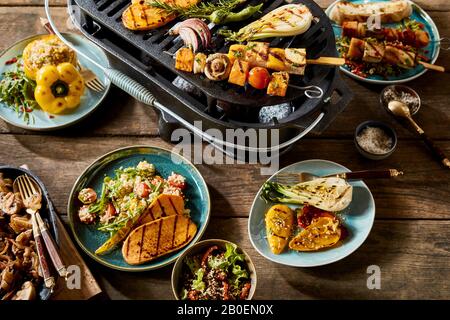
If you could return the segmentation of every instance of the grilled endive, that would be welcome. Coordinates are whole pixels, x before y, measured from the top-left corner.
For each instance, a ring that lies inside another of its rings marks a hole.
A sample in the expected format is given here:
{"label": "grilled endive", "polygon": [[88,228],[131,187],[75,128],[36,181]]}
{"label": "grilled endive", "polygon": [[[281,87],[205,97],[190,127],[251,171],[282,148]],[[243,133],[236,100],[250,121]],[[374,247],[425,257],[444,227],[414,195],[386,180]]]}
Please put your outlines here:
{"label": "grilled endive", "polygon": [[323,210],[333,212],[340,211],[346,208],[350,203],[352,199],[352,186],[347,183],[346,180],[339,178],[320,178],[310,181],[301,183],[291,186],[284,185],[272,182],[267,182],[263,185],[263,189],[261,197],[267,201],[282,203],[299,204],[308,204]]}
{"label": "grilled endive", "polygon": [[229,30],[220,30],[220,34],[224,35],[228,40],[240,42],[275,37],[285,37],[298,35],[307,31],[311,25],[313,17],[309,9],[304,4],[287,4],[276,9],[270,12],[261,18],[244,27],[237,32],[232,32]]}

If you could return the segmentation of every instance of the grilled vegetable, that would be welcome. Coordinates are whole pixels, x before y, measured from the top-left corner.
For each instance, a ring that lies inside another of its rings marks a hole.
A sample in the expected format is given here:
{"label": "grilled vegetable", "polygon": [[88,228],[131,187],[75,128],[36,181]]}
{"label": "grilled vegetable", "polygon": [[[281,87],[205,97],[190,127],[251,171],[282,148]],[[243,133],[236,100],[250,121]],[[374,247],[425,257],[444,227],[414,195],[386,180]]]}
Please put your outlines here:
{"label": "grilled vegetable", "polygon": [[186,246],[194,237],[197,231],[197,226],[187,217],[180,215],[172,215],[145,224],[133,230],[123,244],[122,250],[123,258],[128,264],[137,265],[150,261]]}
{"label": "grilled vegetable", "polygon": [[309,204],[326,211],[336,212],[345,209],[350,203],[352,199],[352,186],[347,183],[346,180],[338,178],[320,178],[310,181],[301,183],[291,186],[284,185],[272,182],[266,182],[263,187],[262,198],[268,201],[281,203],[302,204]]}
{"label": "grilled vegetable", "polygon": [[231,63],[227,55],[222,53],[214,53],[216,54],[209,55],[206,61],[205,70],[205,74],[208,79],[215,81],[220,81],[224,80],[228,78],[232,67]]}
{"label": "grilled vegetable", "polygon": [[192,48],[195,53],[201,45],[205,49],[209,48],[211,41],[211,34],[209,29],[207,25],[201,20],[196,18],[192,18],[179,23],[169,30],[169,34],[174,35],[180,35],[186,46]]}
{"label": "grilled vegetable", "polygon": [[275,37],[287,37],[301,34],[307,31],[311,24],[313,17],[309,9],[304,4],[287,4],[276,9],[270,12],[261,18],[244,27],[237,32],[233,32],[229,30],[220,30],[219,33],[225,36],[228,40],[242,42],[252,40]]}
{"label": "grilled vegetable", "polygon": [[164,10],[144,4],[134,3],[125,10],[122,15],[122,21],[124,25],[127,29],[139,31],[149,30],[158,28],[168,23],[176,18],[176,15],[168,12]]}
{"label": "grilled vegetable", "polygon": [[342,25],[342,36],[353,38],[352,37],[362,38],[371,37],[381,40],[385,40],[389,42],[397,41],[403,44],[419,48],[425,47],[429,44],[430,40],[429,34],[418,26],[414,29],[408,28],[404,29],[392,28],[384,28],[372,30],[369,30],[366,23],[354,21],[344,21]]}
{"label": "grilled vegetable", "polygon": [[194,59],[194,53],[192,49],[190,48],[182,48],[177,51],[176,56],[175,68],[182,71],[191,72],[193,71]]}
{"label": "grilled vegetable", "polygon": [[287,70],[285,53],[285,49],[279,48],[270,48],[267,63],[267,68],[270,69],[278,71],[285,71]]}
{"label": "grilled vegetable", "polygon": [[271,251],[275,254],[280,254],[284,249],[288,243],[289,239],[291,235],[294,223],[294,215],[292,211],[287,205],[278,204],[271,207],[268,211],[265,217],[266,229],[267,236],[269,244]]}
{"label": "grilled vegetable", "polygon": [[57,66],[51,65],[46,65],[39,70],[36,75],[36,87],[34,93],[36,101],[44,111],[53,114],[57,114],[76,108],[79,104],[84,91],[84,79],[72,63],[64,62]]}
{"label": "grilled vegetable", "polygon": [[407,69],[416,67],[418,55],[409,47],[402,48],[395,44],[378,42],[374,40],[366,41],[355,38],[352,38],[351,40],[349,49],[345,57],[350,60],[379,63],[385,63]]}
{"label": "grilled vegetable", "polygon": [[241,59],[236,59],[231,70],[228,82],[231,83],[241,86],[244,86],[246,82],[249,72],[250,67],[248,62],[240,60]]}
{"label": "grilled vegetable", "polygon": [[267,69],[260,67],[255,67],[250,70],[248,79],[248,83],[253,87],[257,89],[266,89],[270,80],[270,74]]}
{"label": "grilled vegetable", "polygon": [[229,49],[228,56],[230,60],[231,63],[234,63],[235,59],[239,59],[244,60],[245,58],[246,47],[245,45],[237,44],[232,44]]}
{"label": "grilled vegetable", "polygon": [[289,73],[303,75],[306,67],[306,50],[304,49],[289,48],[285,49],[279,48],[269,48],[269,44],[264,42],[248,42],[248,45],[231,45],[229,49],[228,56],[230,60],[241,59],[249,62],[251,67],[263,67],[277,71],[286,71]]}
{"label": "grilled vegetable", "polygon": [[[139,31],[155,29],[160,27],[168,23],[176,18],[177,14],[149,4],[148,1],[140,0],[133,0],[131,5],[122,13],[122,21],[125,27],[131,30],[135,30]],[[184,9],[196,4],[201,0],[161,0],[161,3],[173,3],[177,6]]]}
{"label": "grilled vegetable", "polygon": [[280,72],[276,72],[272,73],[271,79],[268,86],[267,90],[267,94],[275,96],[279,96],[284,97],[286,94],[288,86],[289,80],[289,75],[286,71],[282,71]]}
{"label": "grilled vegetable", "polygon": [[193,68],[194,74],[199,74],[203,73],[205,68],[207,56],[205,54],[201,53],[197,53],[195,56],[194,60],[194,64]]}
{"label": "grilled vegetable", "polygon": [[289,248],[299,251],[314,251],[333,246],[338,242],[341,236],[341,230],[339,227],[339,222],[337,219],[333,219],[329,217],[321,217],[316,219],[307,227],[303,230],[289,242]]}
{"label": "grilled vegetable", "polygon": [[198,18],[207,19],[211,22],[218,25],[241,21],[248,19],[260,10],[263,4],[261,4],[254,6],[248,6],[240,11],[238,12],[231,11],[247,0],[222,0],[214,3],[212,2],[202,2],[201,4],[188,7],[175,4],[168,1],[154,0],[155,1],[149,0],[148,2],[151,6],[162,9],[170,13],[179,15],[183,18]]}
{"label": "grilled vegetable", "polygon": [[161,194],[151,203],[146,212],[141,215],[138,221],[138,224],[144,224],[158,219],[164,217],[174,215],[180,215],[184,214],[184,199],[180,196],[175,195]]}

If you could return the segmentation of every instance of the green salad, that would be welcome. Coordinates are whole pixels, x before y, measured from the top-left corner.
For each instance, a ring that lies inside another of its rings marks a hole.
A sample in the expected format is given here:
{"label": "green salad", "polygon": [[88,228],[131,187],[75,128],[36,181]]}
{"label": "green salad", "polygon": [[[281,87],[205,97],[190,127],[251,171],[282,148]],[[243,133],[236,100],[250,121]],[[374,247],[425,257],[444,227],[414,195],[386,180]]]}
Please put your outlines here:
{"label": "green salad", "polygon": [[184,300],[244,300],[248,298],[251,287],[250,276],[244,254],[239,253],[236,246],[226,243],[226,250],[217,246],[213,246],[207,249],[204,253],[188,257],[184,261],[182,276],[182,281],[181,298]]}

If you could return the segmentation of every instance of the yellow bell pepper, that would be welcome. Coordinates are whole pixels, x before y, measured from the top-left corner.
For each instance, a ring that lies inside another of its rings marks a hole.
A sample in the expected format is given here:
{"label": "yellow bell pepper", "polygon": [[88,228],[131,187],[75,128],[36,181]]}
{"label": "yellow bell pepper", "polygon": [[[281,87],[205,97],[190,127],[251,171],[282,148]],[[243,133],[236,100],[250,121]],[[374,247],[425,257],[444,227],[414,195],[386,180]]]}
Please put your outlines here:
{"label": "yellow bell pepper", "polygon": [[36,86],[34,94],[35,99],[41,108],[45,111],[52,114],[58,114],[64,111],[76,108],[80,103],[80,99],[84,91],[84,80],[76,68],[70,63],[65,62],[55,66],[51,65],[47,65],[38,70],[36,77]]}

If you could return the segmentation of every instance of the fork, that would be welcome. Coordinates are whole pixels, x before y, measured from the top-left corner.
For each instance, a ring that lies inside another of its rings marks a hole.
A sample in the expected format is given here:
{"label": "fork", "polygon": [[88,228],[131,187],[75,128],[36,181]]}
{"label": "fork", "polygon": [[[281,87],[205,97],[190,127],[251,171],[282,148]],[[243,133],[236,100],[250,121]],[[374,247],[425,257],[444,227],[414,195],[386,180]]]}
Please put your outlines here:
{"label": "fork", "polygon": [[369,170],[348,172],[332,174],[324,176],[320,176],[307,172],[303,172],[295,173],[291,172],[281,173],[276,176],[276,181],[281,184],[285,184],[287,185],[310,181],[319,178],[324,178],[335,177],[350,180],[374,179],[379,178],[391,178],[403,175],[403,172],[395,169],[382,169],[380,170]]}
{"label": "fork", "polygon": [[78,63],[79,71],[85,82],[85,85],[90,89],[96,92],[101,92],[105,90],[106,89],[95,73],[91,70],[83,67],[80,63]]}
{"label": "fork", "polygon": [[[43,221],[38,211],[41,207],[42,197],[42,191],[37,185],[27,174],[16,177],[13,188],[18,189],[28,213],[31,213],[32,219],[39,228],[39,232],[37,232],[37,237],[42,236],[47,250],[55,268],[60,276],[65,277],[67,276],[67,270],[58,251],[57,246],[50,233],[47,227]],[[50,280],[48,280],[49,284]]]}

